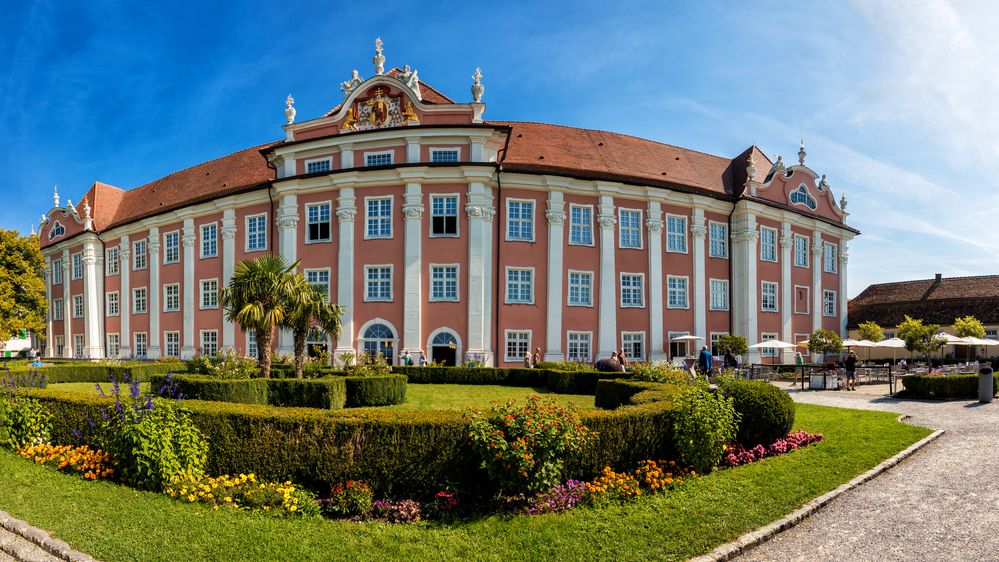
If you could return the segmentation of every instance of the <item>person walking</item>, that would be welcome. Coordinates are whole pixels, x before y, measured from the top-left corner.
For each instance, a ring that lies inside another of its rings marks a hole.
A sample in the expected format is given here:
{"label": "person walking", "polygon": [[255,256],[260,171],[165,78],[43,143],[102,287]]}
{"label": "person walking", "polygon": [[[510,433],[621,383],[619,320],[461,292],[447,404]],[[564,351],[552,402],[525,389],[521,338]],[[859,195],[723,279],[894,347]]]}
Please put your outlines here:
{"label": "person walking", "polygon": [[713,358],[710,351],[705,344],[700,352],[698,359],[698,368],[705,377],[709,376],[711,371]]}
{"label": "person walking", "polygon": [[419,366],[423,367],[427,366],[428,362],[425,353],[421,351],[419,359]]}
{"label": "person walking", "polygon": [[844,362],[844,366],[846,371],[846,389],[849,391],[856,391],[856,366],[858,359],[856,353],[851,350]]}
{"label": "person walking", "polygon": [[542,357],[541,348],[537,347],[532,358],[532,365],[536,366],[538,364],[542,362]]}

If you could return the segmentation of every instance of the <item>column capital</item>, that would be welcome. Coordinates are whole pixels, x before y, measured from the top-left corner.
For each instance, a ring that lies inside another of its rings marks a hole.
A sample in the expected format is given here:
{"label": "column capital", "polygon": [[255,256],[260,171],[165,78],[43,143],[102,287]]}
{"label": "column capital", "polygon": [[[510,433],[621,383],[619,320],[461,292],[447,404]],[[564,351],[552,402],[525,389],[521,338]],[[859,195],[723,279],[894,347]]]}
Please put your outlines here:
{"label": "column capital", "polygon": [[616,217],[612,214],[600,214],[597,219],[597,221],[601,229],[606,230],[612,230],[617,222]]}
{"label": "column capital", "polygon": [[846,265],[848,262],[849,257],[849,253],[844,251],[842,252],[841,252],[839,257],[840,263]]}
{"label": "column capital", "polygon": [[793,241],[792,237],[784,235],[780,239],[780,245],[782,249],[789,249],[792,247]]}
{"label": "column capital", "polygon": [[235,238],[237,232],[237,228],[234,224],[230,225],[223,226],[220,230],[221,235],[222,239],[226,240],[230,240]]}
{"label": "column capital", "polygon": [[293,230],[296,228],[299,221],[299,217],[295,214],[286,214],[282,216],[279,216],[276,220],[276,224],[280,229],[285,230]]}
{"label": "column capital", "polygon": [[812,255],[815,257],[821,257],[821,256],[823,252],[823,248],[821,244],[813,244],[811,250]]}
{"label": "column capital", "polygon": [[746,229],[738,231],[732,233],[731,237],[733,242],[740,243],[749,242],[754,243],[758,241],[759,237],[759,232],[754,229]]}
{"label": "column capital", "polygon": [[552,208],[550,208],[546,211],[545,215],[549,224],[552,225],[560,226],[564,224],[566,217],[566,213],[560,209],[556,210]]}
{"label": "column capital", "polygon": [[339,207],[336,212],[337,218],[340,223],[350,223],[354,222],[356,215],[356,209],[352,207]]}
{"label": "column capital", "polygon": [[662,231],[664,224],[663,220],[660,218],[652,218],[651,216],[645,221],[645,225],[649,233],[658,233]]}
{"label": "column capital", "polygon": [[161,244],[159,240],[151,238],[148,243],[150,254],[158,254],[161,248]]}
{"label": "column capital", "polygon": [[196,237],[193,233],[187,234],[185,228],[185,233],[182,239],[183,247],[193,247],[196,242]]}
{"label": "column capital", "polygon": [[[703,225],[695,225],[690,226],[690,231],[693,238],[698,239],[704,239],[707,234],[707,228]],[[702,221],[703,223],[703,217],[701,217]]]}

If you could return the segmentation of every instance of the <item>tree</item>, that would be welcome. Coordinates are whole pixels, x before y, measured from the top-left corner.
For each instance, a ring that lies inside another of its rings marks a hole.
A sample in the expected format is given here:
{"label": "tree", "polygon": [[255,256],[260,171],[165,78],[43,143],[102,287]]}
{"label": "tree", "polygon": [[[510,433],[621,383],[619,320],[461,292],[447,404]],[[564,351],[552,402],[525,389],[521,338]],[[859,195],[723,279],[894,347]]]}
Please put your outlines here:
{"label": "tree", "polygon": [[898,333],[898,337],[904,341],[906,349],[910,351],[910,354],[917,352],[927,353],[927,361],[929,358],[928,354],[939,349],[947,343],[944,338],[934,335],[939,328],[938,324],[924,324],[921,319],[914,319],[906,315],[904,321],[897,326]]}
{"label": "tree", "polygon": [[[963,337],[984,338],[985,334],[985,329],[983,323],[973,316],[969,315],[962,318],[956,318],[953,324],[954,333],[958,337]],[[970,358],[973,348],[977,353],[977,346],[965,346],[966,357]]]}
{"label": "tree", "polygon": [[809,351],[813,353],[830,354],[836,354],[840,352],[842,348],[842,340],[836,333],[829,330],[819,329],[810,334],[808,346]]}
{"label": "tree", "polygon": [[858,334],[861,340],[867,340],[876,343],[882,341],[884,338],[884,333],[882,327],[874,321],[867,321],[858,325]]}
{"label": "tree", "polygon": [[36,235],[22,236],[16,231],[0,229],[0,345],[20,330],[29,330],[39,334],[44,333],[46,326],[46,310],[45,285],[43,277],[44,262]]}
{"label": "tree", "polygon": [[295,288],[295,272],[299,262],[289,265],[283,257],[272,254],[237,263],[229,284],[221,293],[221,300],[227,320],[237,323],[244,330],[255,330],[258,349],[261,354],[261,372],[265,378],[270,378],[270,372],[274,330],[283,323],[287,314],[292,292]]}
{"label": "tree", "polygon": [[292,331],[294,338],[295,370],[296,378],[303,378],[302,371],[306,353],[306,341],[309,333],[313,326],[317,326],[332,337],[334,343],[338,340],[340,332],[342,308],[337,304],[331,303],[328,296],[324,290],[308,282],[302,274],[294,275],[294,285],[287,304],[287,312],[282,325]]}
{"label": "tree", "polygon": [[723,353],[729,351],[736,355],[743,355],[748,353],[748,348],[746,338],[740,335],[724,334],[719,337],[715,343],[715,348]]}

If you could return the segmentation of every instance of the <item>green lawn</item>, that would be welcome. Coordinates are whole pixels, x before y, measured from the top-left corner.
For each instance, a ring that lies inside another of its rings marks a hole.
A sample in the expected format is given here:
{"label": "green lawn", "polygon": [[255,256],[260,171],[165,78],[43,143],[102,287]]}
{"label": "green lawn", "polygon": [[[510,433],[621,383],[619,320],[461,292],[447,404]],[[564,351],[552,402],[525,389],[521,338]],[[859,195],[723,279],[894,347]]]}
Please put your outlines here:
{"label": "green lawn", "polygon": [[815,497],[833,489],[929,434],[929,430],[897,423],[894,414],[798,405],[796,427],[825,434],[825,442],[781,457],[715,473],[670,494],[643,498],[630,504],[602,510],[580,509],[563,515],[492,517],[451,526],[356,524],[319,520],[274,519],[233,510],[214,511],[103,482],[89,482],[30,463],[7,452],[0,453],[0,508],[47,530],[101,560],[288,560],[477,559],[481,560],[544,559],[602,560],[681,559],[701,553],[789,513]]}

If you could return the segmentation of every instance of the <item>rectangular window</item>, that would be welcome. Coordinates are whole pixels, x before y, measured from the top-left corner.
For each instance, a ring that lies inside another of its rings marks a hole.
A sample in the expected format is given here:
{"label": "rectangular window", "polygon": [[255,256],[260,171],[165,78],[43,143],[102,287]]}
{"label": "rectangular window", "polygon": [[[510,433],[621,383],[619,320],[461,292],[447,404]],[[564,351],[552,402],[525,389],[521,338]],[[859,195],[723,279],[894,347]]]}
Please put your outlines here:
{"label": "rectangular window", "polygon": [[624,248],[633,248],[640,249],[642,246],[641,229],[641,218],[642,214],[640,210],[619,209],[619,247]]}
{"label": "rectangular window", "polygon": [[179,232],[169,232],[164,235],[164,264],[170,264],[179,262],[180,258],[180,243]]}
{"label": "rectangular window", "polygon": [[667,337],[669,344],[670,357],[674,358],[679,357],[686,357],[689,353],[688,340],[672,341],[676,338],[689,335],[689,332],[668,332]]}
{"label": "rectangular window", "polygon": [[71,279],[77,280],[82,278],[82,253],[76,253],[71,256]]}
{"label": "rectangular window", "polygon": [[531,331],[521,331],[507,330],[505,333],[505,362],[522,362],[529,353],[531,344]]}
{"label": "rectangular window", "polygon": [[249,329],[246,333],[246,356],[256,359],[259,359],[258,348],[256,338],[256,329]]}
{"label": "rectangular window", "polygon": [[74,335],[74,351],[75,357],[79,358],[83,358],[84,356],[85,339],[84,335],[80,334],[78,335]]}
{"label": "rectangular window", "polygon": [[570,235],[569,244],[576,245],[593,245],[592,207],[574,205],[570,205]]}
{"label": "rectangular window", "polygon": [[170,357],[180,357],[180,333],[176,331],[164,332],[164,355]]}
{"label": "rectangular window", "polygon": [[569,270],[568,275],[568,306],[592,306],[592,295],[593,273]]}
{"label": "rectangular window", "polygon": [[[766,347],[760,349],[761,355],[763,357],[778,357],[778,348],[774,347]],[[778,334],[774,333],[763,332],[761,335],[761,341],[774,340],[778,339]]]}
{"label": "rectangular window", "polygon": [[793,235],[794,247],[794,265],[800,267],[809,268],[809,241],[807,237],[797,235]]}
{"label": "rectangular window", "polygon": [[710,287],[710,310],[729,310],[729,280],[723,280],[711,279],[709,283]]}
{"label": "rectangular window", "polygon": [[60,321],[64,319],[64,302],[61,298],[51,300],[52,319],[56,321]]}
{"label": "rectangular window", "polygon": [[201,355],[208,357],[216,355],[218,351],[218,332],[215,330],[202,330],[200,333],[200,345]]}
{"label": "rectangular window", "polygon": [[213,309],[218,308],[218,279],[200,280],[200,309]]}
{"label": "rectangular window", "polygon": [[431,236],[458,236],[458,195],[433,195],[431,198]]}
{"label": "rectangular window", "polygon": [[105,310],[107,316],[120,316],[120,305],[119,292],[115,291],[113,292],[107,292],[105,296]]}
{"label": "rectangular window", "polygon": [[830,317],[835,317],[837,310],[837,294],[835,291],[825,290],[823,292],[823,316]]}
{"label": "rectangular window", "polygon": [[330,296],[330,269],[306,269],[305,272],[306,278],[309,283],[320,288],[329,300]]}
{"label": "rectangular window", "polygon": [[793,314],[810,315],[810,287],[807,286],[795,285],[794,288],[795,293]]}
{"label": "rectangular window", "polygon": [[366,222],[365,239],[392,238],[392,197],[381,197],[379,198],[365,198],[366,212]]}
{"label": "rectangular window", "polygon": [[62,259],[52,261],[51,269],[52,267],[52,284],[63,284],[63,274]]}
{"label": "rectangular window", "polygon": [[725,350],[718,347],[718,342],[722,335],[727,335],[727,332],[711,332],[709,338],[710,336],[710,348],[713,356],[722,356],[725,354]]}
{"label": "rectangular window", "polygon": [[72,295],[72,318],[82,318],[84,314],[84,304],[82,295]]}
{"label": "rectangular window", "polygon": [[120,271],[119,252],[119,248],[117,247],[106,248],[105,255],[105,275],[107,276],[118,275]]}
{"label": "rectangular window", "polygon": [[55,341],[55,352],[56,356],[61,357],[64,355],[65,347],[64,336],[60,335],[56,335],[54,339]]}
{"label": "rectangular window", "polygon": [[623,273],[620,276],[621,290],[621,308],[639,308],[644,307],[644,291],[643,287],[644,276],[639,274],[633,274]]}
{"label": "rectangular window", "polygon": [[306,160],[305,165],[307,174],[322,173],[331,171],[331,158],[329,157],[313,160]]}
{"label": "rectangular window", "polygon": [[777,229],[760,226],[760,261],[777,262]]}
{"label": "rectangular window", "polygon": [[533,276],[534,270],[531,268],[516,268],[508,267],[506,271],[507,283],[506,298],[506,302],[510,304],[533,304]]}
{"label": "rectangular window", "polygon": [[133,353],[136,358],[145,358],[148,352],[148,343],[147,334],[144,332],[137,332],[133,334]]}
{"label": "rectangular window", "polygon": [[778,312],[778,284],[776,283],[763,281],[761,284],[761,311],[766,312]]}
{"label": "rectangular window", "polygon": [[592,360],[591,344],[592,336],[591,332],[573,332],[571,331],[567,333],[567,359],[570,361],[576,361],[588,363]]}
{"label": "rectangular window", "polygon": [[686,230],[687,218],[681,216],[667,215],[667,221],[666,225],[667,233],[667,252],[682,253],[687,253],[687,245]]}
{"label": "rectangular window", "polygon": [[534,236],[533,224],[534,216],[534,202],[522,200],[507,200],[507,240],[514,241],[534,241]]}
{"label": "rectangular window", "polygon": [[112,358],[120,355],[120,337],[118,333],[108,333],[107,336],[107,356]]}
{"label": "rectangular window", "polygon": [[218,228],[215,223],[200,225],[201,241],[200,256],[202,259],[207,258],[213,258],[218,256]]}
{"label": "rectangular window", "polygon": [[137,240],[132,242],[133,271],[144,270],[147,268],[147,240],[143,239],[141,240]]}
{"label": "rectangular window", "polygon": [[177,283],[173,284],[168,284],[163,286],[164,296],[164,312],[176,312],[180,310],[180,285]]}
{"label": "rectangular window", "polygon": [[824,245],[823,259],[824,265],[824,271],[828,273],[837,273],[837,248],[835,244],[826,242]]}
{"label": "rectangular window", "polygon": [[132,288],[132,295],[133,313],[138,314],[147,313],[147,291],[146,287]]}
{"label": "rectangular window", "polygon": [[431,148],[430,150],[431,162],[436,163],[458,163],[460,156],[460,148]]}
{"label": "rectangular window", "polygon": [[624,351],[626,359],[630,361],[644,361],[646,348],[645,343],[645,332],[621,332],[622,344],[622,350]]}
{"label": "rectangular window", "polygon": [[365,301],[392,301],[392,289],[391,285],[392,275],[392,266],[366,266],[365,271],[366,284]]}
{"label": "rectangular window", "polygon": [[716,258],[728,258],[728,225],[723,223],[709,222],[709,256]]}
{"label": "rectangular window", "polygon": [[378,166],[391,165],[393,162],[393,152],[389,151],[384,152],[370,153],[365,153],[365,165],[370,167],[373,166]]}
{"label": "rectangular window", "polygon": [[431,301],[458,301],[458,265],[431,265]]}
{"label": "rectangular window", "polygon": [[688,308],[688,277],[667,276],[667,308],[678,308],[683,309]]}
{"label": "rectangular window", "polygon": [[246,216],[246,252],[266,250],[267,246],[267,215],[265,214]]}
{"label": "rectangular window", "polygon": [[331,203],[326,202],[322,203],[306,205],[306,214],[307,224],[306,243],[327,242],[331,241]]}

